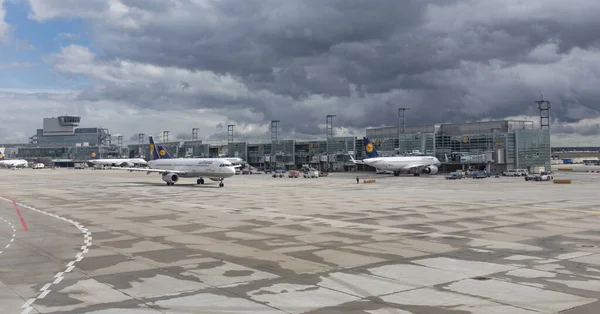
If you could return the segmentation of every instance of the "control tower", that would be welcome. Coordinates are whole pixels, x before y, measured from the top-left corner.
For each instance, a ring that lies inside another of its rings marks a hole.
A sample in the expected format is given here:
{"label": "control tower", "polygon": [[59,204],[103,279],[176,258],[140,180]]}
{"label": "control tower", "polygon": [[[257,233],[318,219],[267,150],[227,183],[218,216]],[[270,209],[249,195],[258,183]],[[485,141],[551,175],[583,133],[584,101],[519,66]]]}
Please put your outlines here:
{"label": "control tower", "polygon": [[43,136],[53,136],[70,135],[74,135],[75,129],[79,124],[82,118],[78,116],[58,116],[60,117],[44,118],[43,121]]}

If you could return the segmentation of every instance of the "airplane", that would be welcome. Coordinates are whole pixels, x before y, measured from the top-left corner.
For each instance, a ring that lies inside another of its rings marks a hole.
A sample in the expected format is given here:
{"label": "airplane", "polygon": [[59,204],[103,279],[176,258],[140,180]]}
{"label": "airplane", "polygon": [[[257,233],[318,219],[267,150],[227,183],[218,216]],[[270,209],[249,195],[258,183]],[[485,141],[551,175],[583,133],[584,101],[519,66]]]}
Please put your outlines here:
{"label": "airplane", "polygon": [[13,160],[6,159],[2,153],[0,153],[0,166],[7,167],[12,167],[16,168],[19,167],[28,167],[28,163],[26,160],[22,159],[11,159]]}
{"label": "airplane", "polygon": [[147,161],[141,158],[131,158],[109,159],[100,159],[96,153],[92,153],[93,158],[87,161],[88,165],[93,166],[118,166],[125,167],[123,166],[132,167],[138,165],[147,165]]}
{"label": "airplane", "polygon": [[159,145],[155,145],[152,137],[149,137],[150,145],[150,152],[153,158],[148,163],[149,169],[117,167],[110,167],[114,169],[132,171],[143,171],[149,174],[154,172],[161,174],[163,180],[166,184],[171,186],[181,178],[197,178],[197,184],[204,184],[204,176],[213,181],[220,181],[219,187],[224,187],[223,179],[235,176],[235,168],[241,166],[234,166],[228,161],[223,158],[172,158],[165,148]]}
{"label": "airplane", "polygon": [[380,170],[384,170],[393,171],[394,176],[398,176],[402,173],[412,173],[416,176],[420,176],[421,173],[424,173],[434,175],[438,173],[438,167],[441,166],[441,162],[435,157],[429,156],[405,156],[383,157],[380,156],[375,149],[373,143],[365,136],[362,141],[366,144],[364,148],[367,157],[366,159],[357,161],[350,154],[351,161],[356,164],[365,164]]}

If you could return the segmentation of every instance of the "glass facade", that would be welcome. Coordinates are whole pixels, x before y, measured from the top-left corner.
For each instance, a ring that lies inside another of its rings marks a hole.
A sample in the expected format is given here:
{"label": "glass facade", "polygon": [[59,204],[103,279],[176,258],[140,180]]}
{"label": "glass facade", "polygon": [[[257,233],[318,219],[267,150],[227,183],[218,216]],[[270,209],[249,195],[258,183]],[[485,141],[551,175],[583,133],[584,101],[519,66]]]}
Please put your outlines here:
{"label": "glass facade", "polygon": [[243,160],[247,160],[247,147],[249,145],[245,142],[236,142],[234,143],[229,143],[227,148],[228,152],[228,156],[242,158]]}
{"label": "glass facade", "polygon": [[18,149],[18,158],[41,158],[62,159],[66,159],[87,160],[92,158],[92,153],[98,154],[102,158],[106,158],[109,152],[103,151],[98,147],[94,146],[82,146],[78,147],[22,147]]}
{"label": "glass facade", "polygon": [[[491,166],[500,169],[523,168],[537,171],[541,167],[550,168],[550,135],[548,130],[534,129],[532,121],[486,121],[473,123],[411,126],[405,126],[405,132],[398,134],[398,127],[371,128],[366,130],[366,136],[370,138],[378,152],[383,156],[410,155],[432,155],[451,166]],[[215,145],[196,141],[157,143],[165,147],[173,157],[213,157],[225,156],[242,158],[254,166],[274,169],[295,168],[308,164],[319,169],[336,171],[361,169],[352,163],[349,154],[353,154],[356,159],[364,159],[364,145],[362,136],[358,138],[352,137],[336,137],[325,140],[307,141],[283,140],[254,144],[243,142]],[[6,154],[14,158],[42,158],[88,160],[95,153],[102,158],[114,158],[120,155],[150,159],[149,144],[128,145],[125,155],[118,146],[105,144],[110,137],[107,129],[97,128],[78,128],[70,135],[43,136],[43,129],[37,130],[34,144],[11,145]]]}
{"label": "glass facade", "polygon": [[87,143],[91,146],[95,146],[98,145],[99,135],[99,128],[79,128],[74,130],[74,135],[66,135],[44,136],[43,133],[43,129],[37,129],[37,144],[46,145],[50,144],[57,145],[62,145],[73,146],[77,143]]}
{"label": "glass facade", "polygon": [[538,171],[540,166],[549,169],[550,161],[550,139],[548,131],[533,128],[533,121],[488,121],[484,122],[440,125],[439,127],[429,126],[417,127],[421,129],[438,130],[430,133],[420,132],[395,135],[397,128],[387,127],[367,130],[367,135],[374,143],[381,156],[386,156],[420,154],[433,155],[443,162],[447,161],[448,165],[475,167],[480,168],[485,167],[491,171],[500,171],[518,167]]}
{"label": "glass facade", "polygon": [[551,169],[551,158],[550,135],[549,130],[518,130],[515,132],[516,152],[516,157],[515,168],[523,169],[527,169],[532,172],[534,167],[544,167],[546,172]]}
{"label": "glass facade", "polygon": [[271,157],[270,162],[276,165],[275,167],[280,168],[286,166],[290,166],[295,165],[295,140],[278,140],[272,142]]}

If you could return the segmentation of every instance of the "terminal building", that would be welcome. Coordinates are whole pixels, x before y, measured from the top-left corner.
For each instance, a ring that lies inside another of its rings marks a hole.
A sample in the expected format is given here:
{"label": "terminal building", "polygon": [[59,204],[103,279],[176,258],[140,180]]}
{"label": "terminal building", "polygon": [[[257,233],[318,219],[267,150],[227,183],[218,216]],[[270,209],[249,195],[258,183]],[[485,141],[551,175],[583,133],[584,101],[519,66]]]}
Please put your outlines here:
{"label": "terminal building", "polygon": [[[437,157],[443,164],[441,171],[452,171],[460,169],[484,169],[496,173],[507,169],[550,170],[551,164],[550,134],[548,130],[534,128],[533,122],[501,120],[458,124],[407,126],[401,130],[397,127],[367,128],[366,135],[375,145],[376,150],[383,156],[412,155],[428,155]],[[304,141],[289,139],[278,139],[272,123],[271,141],[260,143],[235,142],[231,131],[228,141],[217,145],[199,140],[169,142],[161,143],[174,157],[240,157],[252,166],[261,169],[297,169],[305,165],[323,170],[338,171],[375,170],[351,163],[350,154],[356,159],[363,159],[364,145],[362,137],[335,137],[331,131],[325,140]],[[123,146],[122,137],[118,136],[116,145],[111,141],[112,137],[108,129],[96,127],[92,128],[78,128],[81,118],[76,116],[63,116],[43,119],[43,129],[38,129],[27,144],[3,144],[7,158],[22,158],[36,162],[53,162],[57,165],[70,165],[88,160],[95,156],[102,158],[137,157],[150,159],[148,139],[140,135],[140,143]]]}
{"label": "terminal building", "polygon": [[43,118],[43,128],[37,129],[35,134],[29,138],[29,143],[25,144],[0,144],[5,148],[6,158],[22,158],[31,161],[42,162],[69,163],[79,160],[83,161],[89,159],[93,156],[99,155],[103,158],[110,157],[118,157],[121,153],[119,146],[111,144],[111,136],[108,129],[95,127],[91,128],[78,128],[82,117],[74,116],[58,116],[60,117]]}
{"label": "terminal building", "polygon": [[[399,134],[398,127],[388,127],[370,128],[366,130],[366,135],[375,145],[376,150],[383,156],[412,155],[429,155],[437,157],[443,163],[442,171],[454,171],[459,169],[486,170],[496,174],[508,169],[526,169],[530,171],[551,170],[550,134],[548,130],[534,128],[533,122],[502,120],[470,123],[414,126],[404,128]],[[216,157],[220,156],[239,157],[247,161],[251,165],[258,168],[281,169],[292,169],[307,165],[324,170],[337,171],[374,170],[364,168],[351,162],[350,153],[356,159],[362,159],[364,149],[363,139],[354,137],[331,137],[320,141],[273,140],[269,143],[230,142],[223,145],[206,144],[201,141],[189,141],[163,144],[168,150],[181,157]],[[129,145],[130,157],[145,157],[149,149],[148,144]]]}
{"label": "terminal building", "polygon": [[366,135],[376,143],[376,147],[385,155],[391,156],[397,153],[403,155],[420,153],[434,156],[444,163],[443,170],[450,171],[461,169],[485,169],[494,173],[498,173],[508,169],[525,169],[531,171],[539,171],[542,167],[546,172],[551,170],[551,147],[549,130],[534,128],[533,121],[521,121],[501,120],[470,123],[433,125],[406,127],[400,133],[397,127],[387,127],[367,129]]}

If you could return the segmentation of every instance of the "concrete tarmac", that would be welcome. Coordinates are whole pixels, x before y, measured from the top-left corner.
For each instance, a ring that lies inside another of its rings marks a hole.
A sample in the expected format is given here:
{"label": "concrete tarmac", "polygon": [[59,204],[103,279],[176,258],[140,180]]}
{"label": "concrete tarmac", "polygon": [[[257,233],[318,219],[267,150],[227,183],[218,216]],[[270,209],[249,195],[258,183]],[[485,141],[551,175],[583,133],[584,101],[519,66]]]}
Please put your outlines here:
{"label": "concrete tarmac", "polygon": [[527,182],[521,178],[501,178],[445,180],[442,174],[418,177],[359,174],[362,178],[376,178],[376,184],[355,184],[356,173],[335,173],[319,179],[273,178],[268,175],[240,175],[226,180],[224,189],[211,181],[201,187],[189,178],[167,187],[158,175],[114,170],[2,170],[11,180],[0,181],[0,195],[17,201],[27,232],[12,202],[0,199],[0,251],[15,235],[13,244],[0,254],[0,301],[3,313],[313,313],[400,313],[600,313],[600,205],[597,188],[600,176],[578,173],[559,173],[556,177],[573,179],[571,185],[561,185],[550,182]]}

